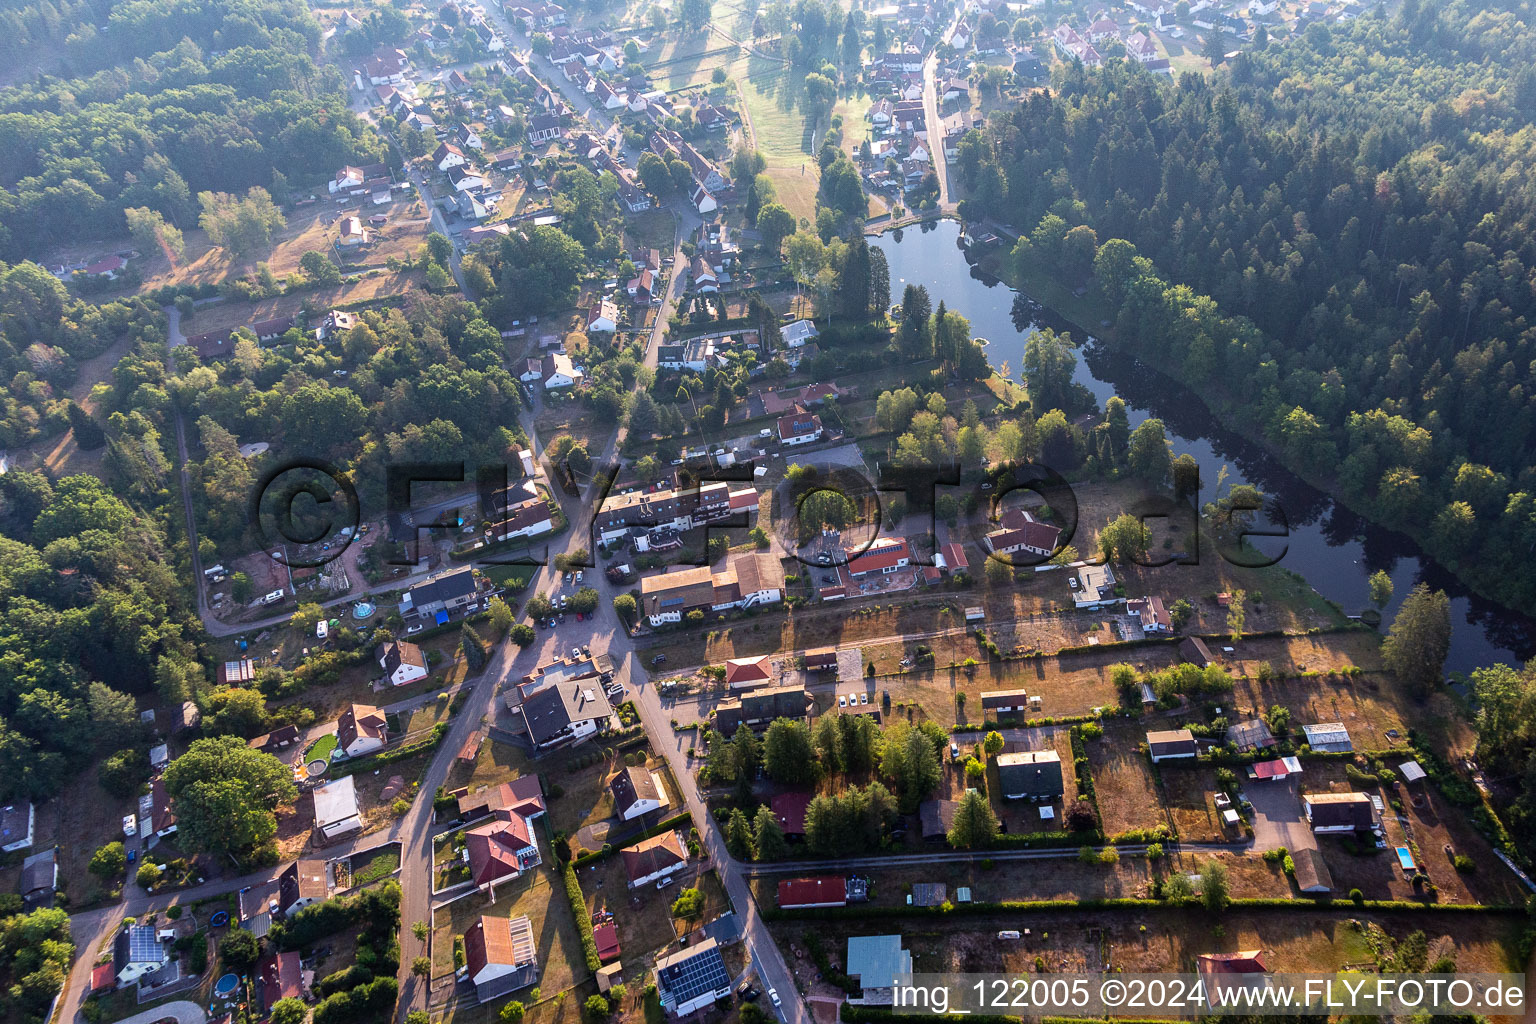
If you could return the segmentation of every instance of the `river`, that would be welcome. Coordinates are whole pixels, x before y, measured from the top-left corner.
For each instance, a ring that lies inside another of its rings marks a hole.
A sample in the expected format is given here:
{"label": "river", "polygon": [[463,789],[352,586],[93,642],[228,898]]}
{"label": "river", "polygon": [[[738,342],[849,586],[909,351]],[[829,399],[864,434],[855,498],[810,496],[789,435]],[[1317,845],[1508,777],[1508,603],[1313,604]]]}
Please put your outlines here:
{"label": "river", "polygon": [[[897,302],[906,283],[926,285],[935,307],[941,301],[970,320],[974,337],[989,339],[988,356],[997,367],[1006,361],[1016,378],[1022,368],[1025,339],[1042,325],[1070,331],[1079,345],[1076,380],[1093,393],[1100,406],[1115,393],[1127,404],[1132,427],[1149,417],[1162,418],[1176,454],[1190,453],[1201,465],[1202,501],[1210,500],[1219,473],[1225,468],[1227,484],[1250,483],[1282,508],[1290,531],[1279,564],[1305,577],[1318,592],[1354,615],[1369,607],[1368,576],[1384,568],[1394,581],[1394,596],[1382,613],[1386,624],[1414,585],[1422,580],[1450,595],[1453,635],[1446,671],[1463,673],[1497,661],[1518,662],[1536,655],[1536,622],[1468,592],[1449,571],[1425,557],[1410,539],[1373,525],[1292,474],[1263,448],[1224,429],[1188,390],[1124,354],[1096,344],[1047,308],[1039,309],[1034,324],[1021,333],[1011,322],[1014,289],[974,268],[959,243],[960,225],[947,219],[871,238],[885,253],[890,267],[892,300]],[[1264,541],[1260,545],[1270,551],[1277,542]]]}

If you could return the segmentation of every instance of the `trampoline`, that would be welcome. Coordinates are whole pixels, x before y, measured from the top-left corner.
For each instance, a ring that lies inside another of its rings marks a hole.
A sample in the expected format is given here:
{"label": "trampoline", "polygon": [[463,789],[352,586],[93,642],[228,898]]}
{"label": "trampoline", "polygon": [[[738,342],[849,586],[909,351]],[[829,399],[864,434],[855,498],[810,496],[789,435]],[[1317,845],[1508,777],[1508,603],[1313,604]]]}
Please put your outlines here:
{"label": "trampoline", "polygon": [[229,912],[220,910],[215,912],[210,916],[209,923],[210,927],[222,927],[229,923]]}

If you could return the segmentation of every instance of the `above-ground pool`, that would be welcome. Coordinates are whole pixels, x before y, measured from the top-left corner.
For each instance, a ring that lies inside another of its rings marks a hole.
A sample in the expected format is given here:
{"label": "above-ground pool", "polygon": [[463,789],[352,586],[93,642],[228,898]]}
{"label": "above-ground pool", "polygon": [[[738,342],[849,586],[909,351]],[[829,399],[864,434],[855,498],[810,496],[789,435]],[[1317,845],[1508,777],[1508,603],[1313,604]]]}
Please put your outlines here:
{"label": "above-ground pool", "polygon": [[222,996],[227,996],[234,992],[239,983],[239,979],[237,975],[233,973],[227,973],[219,978],[216,982],[213,990],[215,995]]}
{"label": "above-ground pool", "polygon": [[352,613],[354,619],[361,621],[370,617],[377,611],[374,604],[367,602],[358,602],[353,606]]}

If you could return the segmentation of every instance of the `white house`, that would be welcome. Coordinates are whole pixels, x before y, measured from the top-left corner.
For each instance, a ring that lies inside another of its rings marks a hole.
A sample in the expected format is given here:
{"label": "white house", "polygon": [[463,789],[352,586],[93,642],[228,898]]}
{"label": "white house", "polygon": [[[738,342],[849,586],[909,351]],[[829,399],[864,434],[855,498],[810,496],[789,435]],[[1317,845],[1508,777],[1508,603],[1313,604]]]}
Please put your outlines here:
{"label": "white house", "polygon": [[533,985],[539,977],[534,931],[528,915],[520,915],[510,919],[485,915],[464,933],[465,967],[468,979],[475,987],[477,999],[483,1003]]}
{"label": "white house", "polygon": [[464,166],[468,162],[463,152],[458,145],[447,143],[441,143],[434,152],[432,156],[433,163],[439,171],[446,172],[451,168]]}
{"label": "white house", "polygon": [[673,875],[687,866],[688,856],[677,831],[671,831],[637,843],[620,851],[629,877],[628,888],[637,888]]}
{"label": "white house", "polygon": [[362,818],[356,795],[355,778],[349,775],[317,787],[313,792],[316,827],[315,831],[323,840],[328,841],[362,829]]}
{"label": "white house", "polygon": [[689,198],[699,214],[713,213],[718,209],[718,203],[713,194],[702,185],[697,185]]}
{"label": "white house", "polygon": [[812,443],[821,439],[823,435],[823,425],[818,416],[810,413],[800,407],[794,412],[780,418],[775,426],[781,445],[792,446]]}
{"label": "white house", "polygon": [[123,986],[135,983],[169,963],[171,958],[155,927],[135,924],[124,926],[118,933],[114,941],[113,952],[113,966],[117,984]]}
{"label": "white house", "polygon": [[656,985],[662,1007],[673,1017],[682,1017],[712,1005],[718,1000],[729,997],[731,992],[731,978],[715,939],[711,937],[697,944],[656,960]]}
{"label": "white house", "polygon": [[613,333],[617,329],[619,313],[617,305],[610,300],[605,298],[593,305],[588,311],[587,324],[587,332],[592,333]]}
{"label": "white house", "polygon": [[803,347],[808,341],[817,337],[819,332],[812,321],[805,319],[801,319],[786,325],[781,329],[781,336],[786,346],[793,349]]}
{"label": "white house", "polygon": [[553,524],[548,503],[543,497],[533,497],[511,506],[507,510],[507,518],[492,526],[492,534],[496,541],[501,542],[523,537],[529,538],[553,531]]}
{"label": "white house", "polygon": [[1190,759],[1198,756],[1198,747],[1190,729],[1178,729],[1147,732],[1146,737],[1150,758],[1153,763],[1174,759]]}
{"label": "white house", "polygon": [[669,806],[669,801],[659,774],[642,767],[630,766],[619,772],[609,784],[615,803],[615,813],[623,820],[627,821]]}
{"label": "white house", "polygon": [[381,750],[387,744],[388,730],[384,713],[377,707],[361,704],[353,704],[339,717],[337,725],[337,752],[341,752],[345,757],[358,757]]}
{"label": "white house", "polygon": [[447,172],[447,176],[457,193],[483,189],[487,183],[482,174],[471,165],[451,167]]}
{"label": "white house", "polygon": [[387,679],[395,686],[405,685],[426,678],[429,673],[422,649],[416,644],[404,641],[393,641],[381,645],[376,652],[379,663]]}
{"label": "white house", "polygon": [[567,353],[546,353],[541,361],[541,379],[545,390],[574,386],[585,378],[583,371],[575,365]]}

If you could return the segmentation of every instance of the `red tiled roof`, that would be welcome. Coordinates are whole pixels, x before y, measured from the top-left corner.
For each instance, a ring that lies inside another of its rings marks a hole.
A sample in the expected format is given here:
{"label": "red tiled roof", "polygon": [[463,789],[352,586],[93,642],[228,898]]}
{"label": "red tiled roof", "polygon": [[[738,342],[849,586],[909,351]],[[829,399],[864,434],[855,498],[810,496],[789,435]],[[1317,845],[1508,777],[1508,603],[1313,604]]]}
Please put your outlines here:
{"label": "red tiled roof", "polygon": [[786,835],[804,835],[806,811],[811,800],[811,793],[792,791],[777,794],[772,797],[770,802],[771,810],[777,818]]}
{"label": "red tiled roof", "polygon": [[604,922],[594,927],[593,936],[597,949],[599,959],[604,961],[619,957],[621,949],[616,928],[612,922]]}
{"label": "red tiled roof", "polygon": [[910,552],[905,538],[884,538],[873,543],[863,554],[851,559],[847,567],[849,574],[858,575],[883,570],[897,566],[901,560],[910,558]]}
{"label": "red tiled roof", "polygon": [[841,876],[819,876],[780,881],[778,888],[777,901],[780,908],[816,906],[841,906],[846,904],[846,882]]}

